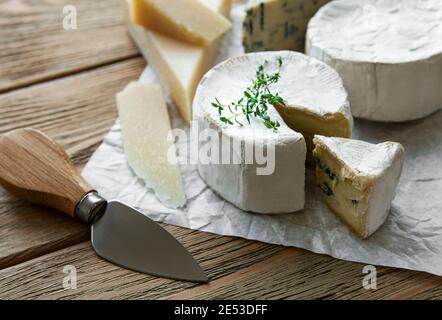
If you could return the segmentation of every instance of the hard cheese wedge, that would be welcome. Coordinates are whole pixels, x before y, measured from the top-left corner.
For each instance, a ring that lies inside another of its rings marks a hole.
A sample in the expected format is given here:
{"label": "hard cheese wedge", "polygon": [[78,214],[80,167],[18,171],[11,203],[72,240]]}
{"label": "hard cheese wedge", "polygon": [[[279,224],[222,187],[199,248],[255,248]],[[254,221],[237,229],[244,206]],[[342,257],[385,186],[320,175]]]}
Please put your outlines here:
{"label": "hard cheese wedge", "polygon": [[125,89],[117,94],[117,106],[122,129],[123,143],[128,162],[136,175],[145,181],[146,185],[152,188],[160,200],[168,206],[176,208],[184,206],[186,201],[181,174],[178,166],[173,142],[168,140],[167,136],[171,129],[167,107],[160,87],[156,85],[146,85],[132,81]]}
{"label": "hard cheese wedge", "polygon": [[[163,87],[169,92],[181,115],[187,122],[191,122],[192,112],[192,103],[196,88],[203,75],[213,64],[219,45],[220,39],[208,46],[195,46],[160,34],[146,29],[133,23],[129,23],[129,32],[145,58],[154,69]],[[231,0],[206,0],[205,3],[209,8],[226,16],[229,14],[231,6]],[[131,8],[134,2],[128,2]]]}
{"label": "hard cheese wedge", "polygon": [[305,37],[308,21],[316,12],[320,7],[330,0],[250,0],[247,4],[246,11],[246,15],[243,22],[243,43],[245,52],[287,50],[304,51],[305,43]]}
{"label": "hard cheese wedge", "polygon": [[131,15],[132,22],[176,39],[181,40],[194,45],[208,45],[218,38],[231,27],[230,21],[218,13],[210,9],[198,0],[133,0]]}
{"label": "hard cheese wedge", "polygon": [[325,201],[332,211],[348,225],[359,237],[366,238],[376,231],[385,221],[388,215],[392,201],[395,196],[397,186],[402,169],[404,149],[399,143],[387,142],[375,145],[366,142],[343,138],[327,137],[316,135],[314,138],[315,148],[313,153],[317,161],[316,173],[318,185],[324,194]]}

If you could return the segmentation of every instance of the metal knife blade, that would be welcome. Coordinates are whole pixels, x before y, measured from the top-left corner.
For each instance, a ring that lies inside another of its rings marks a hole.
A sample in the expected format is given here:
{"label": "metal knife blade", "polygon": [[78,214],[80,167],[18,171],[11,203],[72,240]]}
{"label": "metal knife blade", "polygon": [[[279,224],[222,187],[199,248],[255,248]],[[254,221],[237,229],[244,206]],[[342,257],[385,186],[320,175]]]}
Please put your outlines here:
{"label": "metal knife blade", "polygon": [[92,225],[92,244],[97,254],[103,258],[125,268],[148,274],[180,280],[199,282],[207,282],[208,278],[195,260],[179,242],[168,232],[159,225],[135,209],[117,201],[109,201],[105,212],[101,218]]}

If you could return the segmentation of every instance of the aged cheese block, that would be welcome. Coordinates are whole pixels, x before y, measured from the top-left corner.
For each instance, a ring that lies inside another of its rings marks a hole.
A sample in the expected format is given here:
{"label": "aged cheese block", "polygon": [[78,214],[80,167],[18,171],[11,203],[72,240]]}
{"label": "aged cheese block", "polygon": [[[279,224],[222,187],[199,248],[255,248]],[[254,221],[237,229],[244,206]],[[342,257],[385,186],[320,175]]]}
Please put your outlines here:
{"label": "aged cheese block", "polygon": [[173,142],[166,139],[171,129],[167,108],[161,88],[156,85],[146,85],[136,82],[130,82],[125,89],[116,95],[119,117],[121,124],[124,149],[129,164],[139,178],[145,181],[146,185],[152,188],[159,199],[169,207],[181,207],[187,204],[180,171],[175,155]]}
{"label": "aged cheese block", "polygon": [[404,154],[404,149],[399,143],[391,142],[382,143],[377,145],[361,141],[342,138],[318,136],[313,139],[316,146],[313,153],[317,161],[316,173],[318,185],[324,195],[325,201],[329,208],[361,238],[365,238],[371,235],[385,222],[390,210],[391,203],[395,196],[397,186],[402,170]]}
{"label": "aged cheese block", "polygon": [[231,26],[230,21],[220,14],[212,10],[198,0],[132,0],[131,15],[131,22],[141,25],[149,29],[188,43],[196,45],[208,45],[225,33]]}
{"label": "aged cheese block", "polygon": [[305,45],[305,35],[309,19],[313,16],[320,7],[330,0],[250,0],[246,7],[246,15],[243,22],[243,44],[245,52],[287,50],[304,51]]}
{"label": "aged cheese block", "polygon": [[[143,55],[148,62],[154,69],[162,85],[169,93],[183,118],[190,123],[192,112],[192,103],[196,88],[204,73],[212,66],[218,50],[220,39],[208,46],[195,46],[163,35],[146,29],[133,23],[129,23],[129,32]],[[231,6],[231,0],[205,0],[205,4],[211,9],[224,15],[228,16]],[[128,2],[130,6],[132,2]]]}
{"label": "aged cheese block", "polygon": [[322,60],[336,69],[341,76],[348,91],[353,115],[365,119],[380,121],[406,121],[424,117],[442,108],[442,1],[438,0],[406,1],[400,0],[337,0],[325,5],[310,21],[307,34],[307,54]]}

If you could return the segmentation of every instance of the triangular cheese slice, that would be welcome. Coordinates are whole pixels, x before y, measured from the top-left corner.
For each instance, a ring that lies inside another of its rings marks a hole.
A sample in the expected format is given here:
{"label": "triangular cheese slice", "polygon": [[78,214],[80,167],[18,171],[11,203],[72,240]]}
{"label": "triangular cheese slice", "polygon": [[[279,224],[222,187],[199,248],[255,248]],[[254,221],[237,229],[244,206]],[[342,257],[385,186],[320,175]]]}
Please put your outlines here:
{"label": "triangular cheese slice", "polygon": [[231,22],[221,14],[215,10],[210,10],[201,0],[132,0],[131,21],[146,28],[176,39],[195,45],[209,45],[227,31],[231,26]]}
{"label": "triangular cheese slice", "polygon": [[[196,88],[203,75],[213,64],[221,40],[217,40],[207,47],[195,46],[186,43],[160,34],[146,29],[133,23],[129,23],[129,32],[143,55],[148,62],[153,68],[158,76],[163,87],[167,90],[178,109],[181,115],[187,122],[191,122],[192,112],[192,103]],[[212,9],[228,17],[231,7],[231,0],[206,0],[204,3]]]}
{"label": "triangular cheese slice", "polygon": [[317,183],[323,194],[328,207],[361,238],[366,238],[376,231],[385,221],[390,210],[391,203],[395,195],[403,164],[404,150],[400,144],[395,142],[386,142],[379,144],[373,144],[361,141],[349,139],[316,135],[313,140],[315,145],[313,154],[317,161],[316,171]]}
{"label": "triangular cheese slice", "polygon": [[157,85],[146,85],[136,82],[130,82],[123,91],[117,93],[117,106],[121,125],[124,150],[129,164],[138,177],[144,180],[147,186],[151,187],[159,199],[169,207],[181,207],[187,204],[181,175],[177,160],[173,142],[167,138],[171,128],[168,112],[161,88]]}

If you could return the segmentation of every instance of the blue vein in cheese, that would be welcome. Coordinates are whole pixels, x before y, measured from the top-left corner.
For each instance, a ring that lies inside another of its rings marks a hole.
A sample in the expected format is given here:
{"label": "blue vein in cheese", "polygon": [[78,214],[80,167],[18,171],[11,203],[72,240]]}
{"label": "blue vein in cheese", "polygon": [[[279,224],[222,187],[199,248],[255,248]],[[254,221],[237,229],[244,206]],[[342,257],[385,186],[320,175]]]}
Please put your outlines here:
{"label": "blue vein in cheese", "polygon": [[304,51],[306,30],[309,19],[313,16],[320,7],[330,0],[250,0],[246,9],[246,14],[243,23],[243,45],[246,52],[286,50]]}

